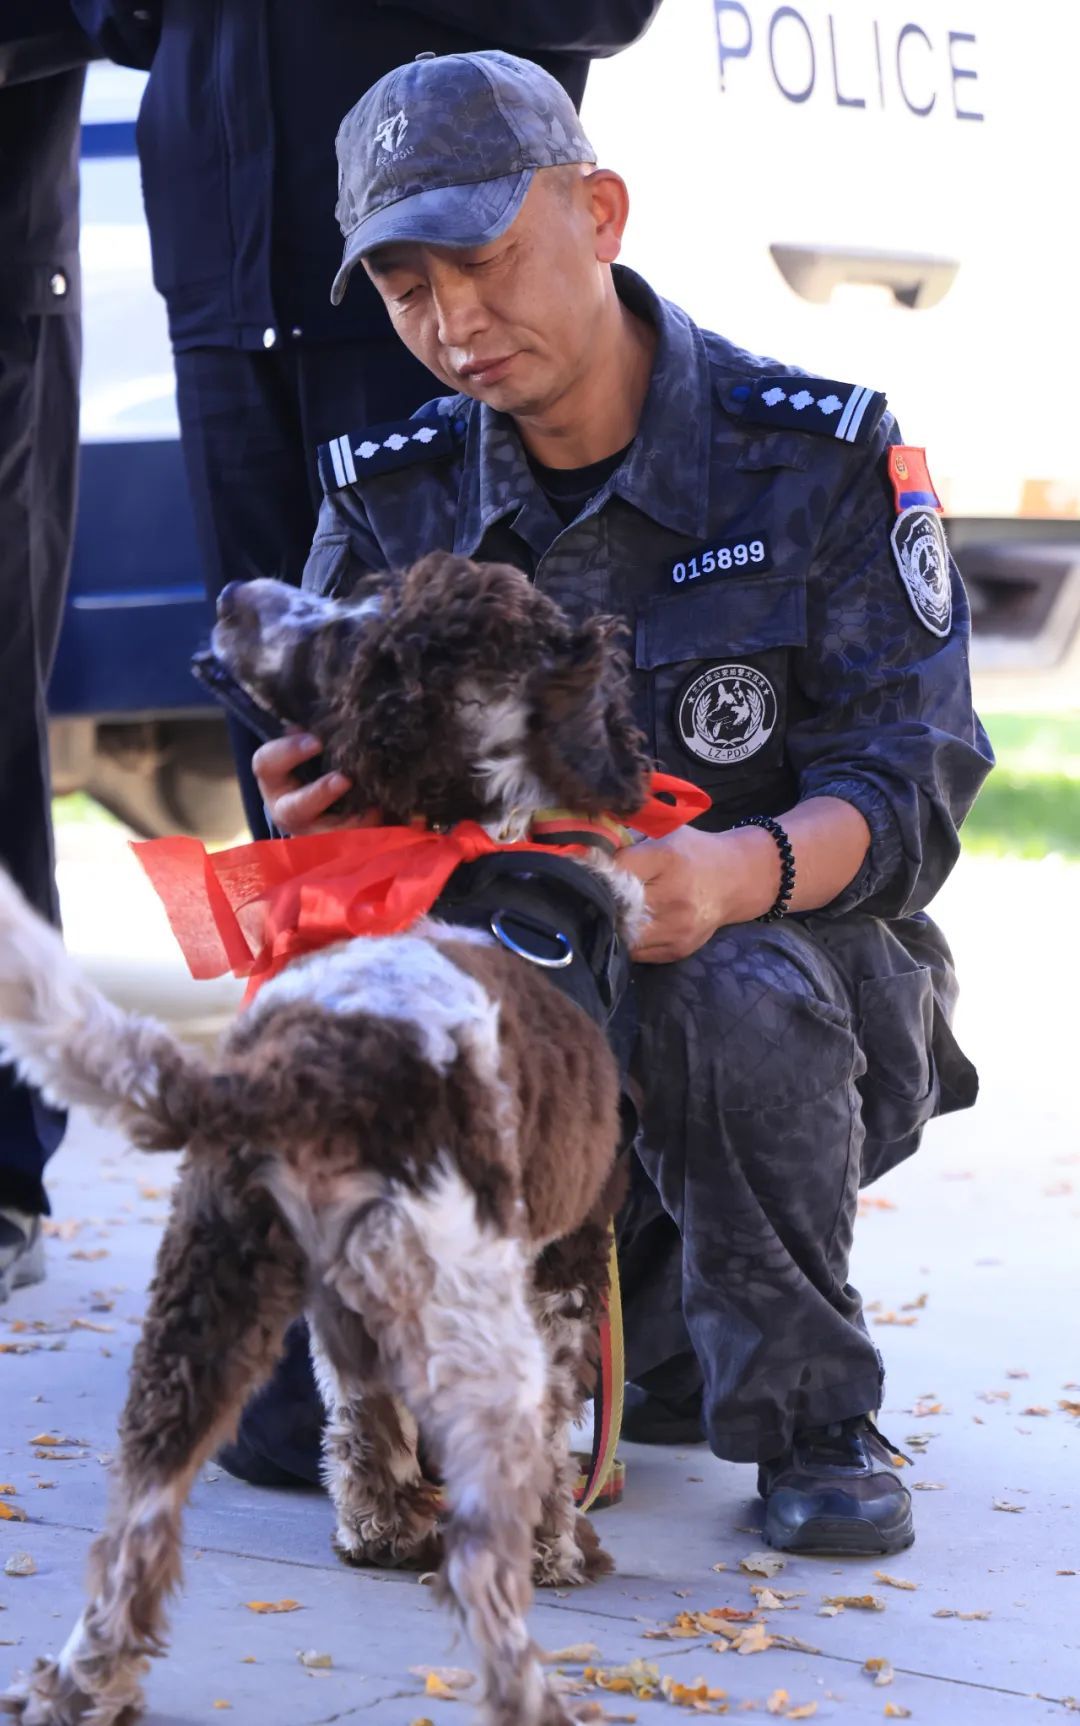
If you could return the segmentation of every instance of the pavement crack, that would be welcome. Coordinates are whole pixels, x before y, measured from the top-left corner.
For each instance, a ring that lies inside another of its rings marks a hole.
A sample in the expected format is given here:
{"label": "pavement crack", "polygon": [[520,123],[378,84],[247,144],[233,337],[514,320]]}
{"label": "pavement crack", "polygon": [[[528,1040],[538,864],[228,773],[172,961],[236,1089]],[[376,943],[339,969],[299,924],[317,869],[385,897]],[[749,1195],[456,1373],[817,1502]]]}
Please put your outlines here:
{"label": "pavement crack", "polygon": [[368,1710],[386,1703],[399,1700],[414,1701],[421,1699],[420,1693],[413,1689],[380,1695],[358,1705],[341,1710],[328,1717],[313,1722],[311,1726],[335,1726],[336,1722],[351,1718]]}

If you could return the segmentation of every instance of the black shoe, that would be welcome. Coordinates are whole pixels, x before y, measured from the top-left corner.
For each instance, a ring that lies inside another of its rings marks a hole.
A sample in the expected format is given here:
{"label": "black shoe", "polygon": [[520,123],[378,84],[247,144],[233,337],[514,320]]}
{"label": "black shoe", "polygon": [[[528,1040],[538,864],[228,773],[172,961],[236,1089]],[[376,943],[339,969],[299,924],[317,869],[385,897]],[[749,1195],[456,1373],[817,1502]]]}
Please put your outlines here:
{"label": "black shoe", "polygon": [[633,1384],[627,1384],[625,1388],[622,1437],[629,1442],[656,1445],[691,1445],[703,1442],[705,1438],[702,1411],[702,1393],[700,1389],[677,1401],[670,1401],[650,1394]]}
{"label": "black shoe", "polygon": [[231,1475],[256,1486],[321,1487],[321,1436],[325,1415],[312,1370],[307,1325],[297,1320],[286,1333],[282,1356],[270,1380],[250,1399],[242,1414],[236,1439],[219,1450],[215,1461]]}
{"label": "black shoe", "polygon": [[900,1551],[913,1544],[914,1534],[910,1494],[892,1471],[896,1450],[883,1438],[869,1416],[863,1415],[823,1428],[796,1433],[791,1450],[759,1467],[758,1491],[765,1500],[764,1540],[772,1547],[794,1552],[848,1556],[880,1556]]}
{"label": "black shoe", "polygon": [[6,1207],[0,1210],[0,1303],[4,1302],[15,1289],[41,1282],[45,1277],[44,1247],[40,1217]]}

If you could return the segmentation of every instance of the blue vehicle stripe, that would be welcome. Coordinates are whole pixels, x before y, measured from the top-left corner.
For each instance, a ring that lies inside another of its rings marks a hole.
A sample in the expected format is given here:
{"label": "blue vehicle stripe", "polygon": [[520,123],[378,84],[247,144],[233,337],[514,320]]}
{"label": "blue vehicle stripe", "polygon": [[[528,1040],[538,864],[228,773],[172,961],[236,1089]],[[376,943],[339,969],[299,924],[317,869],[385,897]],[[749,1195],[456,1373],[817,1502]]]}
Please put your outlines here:
{"label": "blue vehicle stripe", "polygon": [[136,157],[137,151],[134,121],[95,121],[82,123],[80,149],[80,159],[112,159]]}

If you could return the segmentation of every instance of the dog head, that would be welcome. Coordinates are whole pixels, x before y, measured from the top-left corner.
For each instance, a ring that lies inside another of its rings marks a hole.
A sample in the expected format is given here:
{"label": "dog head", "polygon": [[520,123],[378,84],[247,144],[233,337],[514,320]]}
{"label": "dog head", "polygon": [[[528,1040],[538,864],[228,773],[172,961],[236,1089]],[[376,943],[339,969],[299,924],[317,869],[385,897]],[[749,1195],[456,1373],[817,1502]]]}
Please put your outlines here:
{"label": "dog head", "polygon": [[354,781],[342,807],[351,813],[377,807],[388,822],[420,817],[435,825],[473,818],[518,836],[536,809],[556,804],[586,814],[628,815],[644,801],[649,763],[631,717],[617,620],[595,617],[577,628],[515,568],[435,553],[400,573],[366,578],[347,602],[319,597],[270,579],[230,585],[219,599],[213,649],[257,701],[324,740],[328,765]]}

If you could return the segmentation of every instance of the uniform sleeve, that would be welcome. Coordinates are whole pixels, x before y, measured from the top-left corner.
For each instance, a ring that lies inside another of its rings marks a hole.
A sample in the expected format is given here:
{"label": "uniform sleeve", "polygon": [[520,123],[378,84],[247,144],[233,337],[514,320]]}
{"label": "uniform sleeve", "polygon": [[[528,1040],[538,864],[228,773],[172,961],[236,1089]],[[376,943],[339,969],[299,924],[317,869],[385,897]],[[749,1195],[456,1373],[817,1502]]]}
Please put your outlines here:
{"label": "uniform sleeve", "polygon": [[302,577],[302,587],[328,597],[346,599],[363,576],[384,570],[390,561],[384,554],[360,502],[353,496],[349,496],[347,509],[335,496],[324,495],[315,534]]}
{"label": "uniform sleeve", "polygon": [[[575,53],[592,58],[612,55],[633,42],[643,33],[659,9],[660,0],[515,0],[508,6],[505,0],[409,0],[409,9],[437,22],[459,28],[511,50],[528,52]],[[380,5],[399,4],[399,0],[379,0]]]}
{"label": "uniform sleeve", "polygon": [[899,440],[895,424],[887,415],[831,513],[807,583],[807,646],[796,657],[796,681],[811,710],[789,730],[788,746],[803,798],[834,795],[862,812],[871,830],[871,847],[860,873],[829,910],[846,912],[857,906],[881,916],[897,916],[923,909],[945,880],[959,853],[958,830],[993,762],[991,747],[972,709],[968,657],[971,616],[956,564],[948,557],[953,613],[943,635],[923,618],[902,576],[890,536],[897,518],[886,468],[888,445]]}

